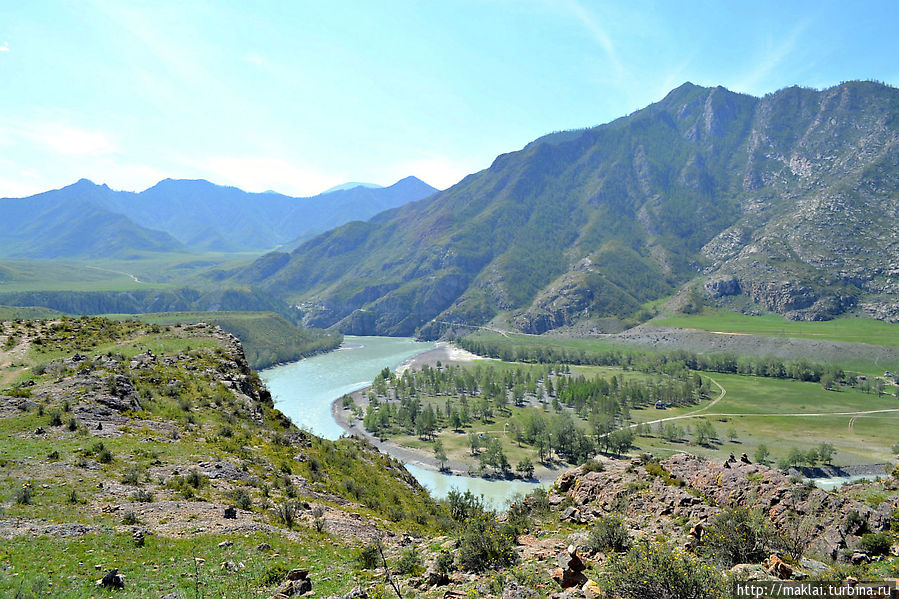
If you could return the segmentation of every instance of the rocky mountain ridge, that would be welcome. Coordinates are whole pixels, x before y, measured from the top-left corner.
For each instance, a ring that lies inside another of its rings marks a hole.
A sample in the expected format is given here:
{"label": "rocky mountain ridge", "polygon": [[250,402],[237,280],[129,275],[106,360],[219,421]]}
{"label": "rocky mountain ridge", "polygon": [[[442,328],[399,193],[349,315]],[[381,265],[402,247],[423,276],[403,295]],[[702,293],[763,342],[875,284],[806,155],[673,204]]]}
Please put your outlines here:
{"label": "rocky mountain ridge", "polygon": [[894,230],[899,182],[899,90],[874,82],[849,82],[821,91],[793,87],[760,98],[685,83],[656,104],[596,128],[544,136],[517,152],[499,156],[490,167],[425,200],[380,214],[368,223],[352,223],[312,239],[290,254],[265,257],[236,277],[305,306],[307,322],[352,333],[437,336],[452,323],[483,324],[502,312],[523,332],[539,333],[590,318],[639,319],[643,305],[695,284],[707,302],[744,309],[736,297],[793,319],[822,320],[850,311],[890,320],[898,319],[895,276],[899,262],[899,243]]}

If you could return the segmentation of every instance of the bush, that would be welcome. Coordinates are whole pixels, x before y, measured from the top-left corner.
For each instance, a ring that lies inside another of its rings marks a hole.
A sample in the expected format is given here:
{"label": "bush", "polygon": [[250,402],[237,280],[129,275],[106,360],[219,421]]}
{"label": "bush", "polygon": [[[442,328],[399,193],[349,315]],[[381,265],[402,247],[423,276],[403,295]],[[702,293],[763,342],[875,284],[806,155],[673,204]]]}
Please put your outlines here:
{"label": "bush", "polygon": [[277,505],[276,509],[277,517],[283,524],[289,528],[292,528],[296,520],[301,508],[300,503],[295,500],[287,500]]}
{"label": "bush", "polygon": [[33,501],[33,489],[30,483],[25,483],[16,491],[15,501],[17,504],[24,505],[31,505]]}
{"label": "bush", "polygon": [[587,547],[591,552],[606,551],[622,552],[628,550],[631,544],[631,536],[629,531],[621,519],[613,515],[604,516],[596,520],[592,527],[587,540]]}
{"label": "bush", "polygon": [[108,448],[103,448],[97,455],[97,460],[101,463],[106,464],[110,463],[115,459],[112,453]]}
{"label": "bush", "polygon": [[380,562],[380,557],[378,548],[376,544],[370,544],[361,548],[356,556],[356,561],[361,569],[370,570],[377,568]]}
{"label": "bush", "polygon": [[135,502],[146,503],[153,502],[154,497],[152,492],[142,489],[140,489],[131,495],[131,500]]}
{"label": "bush", "polygon": [[408,576],[422,572],[424,570],[421,556],[418,553],[416,549],[413,547],[403,552],[397,563],[396,568],[397,573]]}
{"label": "bush", "polygon": [[447,496],[446,501],[451,517],[457,522],[463,522],[476,515],[484,513],[485,509],[485,504],[483,495],[477,496],[467,489],[464,493],[460,493],[457,489],[453,488],[449,492]]}
{"label": "bush", "polygon": [[280,564],[276,564],[267,567],[260,575],[258,579],[259,585],[264,587],[273,586],[279,584],[285,580],[289,570]]}
{"label": "bush", "polygon": [[68,420],[67,425],[68,430],[72,432],[76,431],[78,427],[78,423],[76,418],[71,416]]}
{"label": "bush", "polygon": [[493,513],[485,512],[476,515],[466,522],[459,540],[459,563],[463,569],[474,572],[481,572],[489,569],[496,570],[512,565],[518,557],[515,545],[517,540],[508,527],[501,527]]}
{"label": "bush", "polygon": [[892,542],[889,534],[882,532],[877,533],[870,533],[862,535],[860,545],[870,556],[888,555]]}
{"label": "bush", "polygon": [[449,551],[441,550],[438,554],[435,560],[435,568],[438,573],[447,574],[453,570],[454,566],[454,560],[453,556]]}
{"label": "bush", "polygon": [[698,559],[682,552],[673,552],[665,547],[642,544],[630,550],[627,554],[613,559],[610,571],[601,586],[608,596],[624,599],[723,599],[726,595],[726,584],[723,578],[713,569]]}
{"label": "bush", "polygon": [[728,508],[719,514],[703,533],[702,543],[706,556],[710,559],[729,567],[742,563],[758,563],[765,557],[774,534],[773,530],[760,514],[754,513],[744,508]]}
{"label": "bush", "polygon": [[246,489],[240,488],[232,490],[229,494],[231,499],[236,507],[245,510],[250,510],[252,506],[252,497]]}
{"label": "bush", "polygon": [[63,423],[62,419],[62,415],[60,411],[55,409],[50,412],[50,426],[61,426]]}
{"label": "bush", "polygon": [[128,510],[123,515],[122,523],[126,525],[135,525],[139,523],[139,519],[134,511]]}
{"label": "bush", "polygon": [[605,467],[603,463],[597,460],[593,459],[589,459],[581,466],[583,473],[596,472],[600,472],[604,471]]}

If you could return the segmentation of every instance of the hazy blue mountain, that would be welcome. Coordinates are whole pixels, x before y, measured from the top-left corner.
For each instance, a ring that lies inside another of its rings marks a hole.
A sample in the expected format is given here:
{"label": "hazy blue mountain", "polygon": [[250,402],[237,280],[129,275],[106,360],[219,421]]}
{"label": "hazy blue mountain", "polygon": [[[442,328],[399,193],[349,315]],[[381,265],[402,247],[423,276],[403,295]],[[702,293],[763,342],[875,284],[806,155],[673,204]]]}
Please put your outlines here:
{"label": "hazy blue mountain", "polygon": [[376,188],[382,188],[383,186],[376,184],[372,183],[358,182],[349,182],[332,187],[322,193],[330,193],[330,192],[347,190],[357,188],[355,187]]}
{"label": "hazy blue mountain", "polygon": [[821,91],[791,87],[760,98],[685,83],[656,104],[596,128],[545,135],[519,151],[499,156],[489,168],[432,197],[380,214],[368,222],[351,222],[308,241],[292,253],[267,255],[236,276],[302,305],[307,323],[363,334],[437,334],[447,321],[480,324],[505,311],[521,330],[537,333],[592,317],[633,318],[647,302],[670,296],[687,284],[713,302],[736,306],[740,300],[799,319],[822,319],[850,310],[893,320],[899,319],[899,238],[895,230],[899,206],[899,90],[871,82],[852,82]]}
{"label": "hazy blue mountain", "polygon": [[368,218],[380,212],[432,194],[437,190],[414,177],[407,177],[389,187],[379,188],[359,186],[306,198],[297,198],[275,193],[249,193],[237,188],[216,185],[204,180],[164,180],[140,193],[115,191],[84,179],[72,185],[26,198],[0,200],[0,208],[6,216],[7,225],[0,234],[0,255],[38,258],[124,256],[134,252],[184,250],[228,252],[265,250],[300,241],[356,218]]}
{"label": "hazy blue mountain", "polygon": [[148,252],[164,252],[184,250],[184,245],[167,233],[140,226],[125,216],[104,208],[102,199],[117,193],[104,186],[97,186],[85,179],[63,189],[36,195],[29,198],[0,200],[0,212],[3,216],[3,225],[0,229],[0,255],[7,257],[21,257],[47,259],[66,257],[79,258],[130,258],[144,255]]}

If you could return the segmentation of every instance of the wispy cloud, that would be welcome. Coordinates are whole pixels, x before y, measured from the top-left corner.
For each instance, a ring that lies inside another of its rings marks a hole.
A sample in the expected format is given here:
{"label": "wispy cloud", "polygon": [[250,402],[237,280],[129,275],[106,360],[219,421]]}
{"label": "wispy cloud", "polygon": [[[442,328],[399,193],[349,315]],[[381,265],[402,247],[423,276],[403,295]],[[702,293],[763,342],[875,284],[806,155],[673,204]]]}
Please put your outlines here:
{"label": "wispy cloud", "polygon": [[243,56],[243,60],[247,62],[251,63],[257,66],[262,66],[265,62],[263,58],[258,54],[252,52]]}
{"label": "wispy cloud", "polygon": [[9,52],[10,50],[9,45],[7,41],[4,41],[0,47],[0,52]]}
{"label": "wispy cloud", "polygon": [[557,3],[567,10],[583,27],[588,32],[592,38],[604,51],[615,73],[616,77],[621,77],[625,72],[624,67],[617,53],[615,45],[606,30],[595,16],[576,0],[562,0]]}
{"label": "wispy cloud", "polygon": [[779,44],[774,45],[768,44],[762,50],[760,56],[756,57],[754,66],[739,79],[730,85],[736,91],[760,94],[772,86],[767,80],[796,49],[802,36],[812,22],[810,17],[797,22]]}

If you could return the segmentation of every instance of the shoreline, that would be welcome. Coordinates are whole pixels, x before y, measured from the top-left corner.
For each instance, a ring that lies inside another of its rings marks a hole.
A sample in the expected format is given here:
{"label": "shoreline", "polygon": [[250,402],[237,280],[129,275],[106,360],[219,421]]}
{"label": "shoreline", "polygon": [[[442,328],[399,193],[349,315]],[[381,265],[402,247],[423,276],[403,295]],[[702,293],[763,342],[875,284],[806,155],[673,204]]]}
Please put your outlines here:
{"label": "shoreline", "polygon": [[[447,460],[444,471],[439,470],[436,459],[428,452],[398,445],[389,441],[381,441],[363,428],[360,421],[351,421],[352,410],[342,407],[342,398],[336,398],[331,404],[331,414],[333,419],[347,434],[363,438],[380,451],[402,462],[438,473],[449,475],[477,478],[487,481],[514,481],[528,483],[541,484],[553,481],[568,468],[550,469],[539,465],[532,479],[523,479],[519,477],[485,477],[469,474],[468,464],[457,459]],[[408,369],[425,365],[435,366],[438,361],[445,365],[469,364],[475,360],[490,359],[481,357],[444,342],[438,342],[438,347],[424,352],[404,361],[394,370],[398,375]],[[368,404],[364,399],[371,386],[367,387],[348,394],[358,406]]]}

